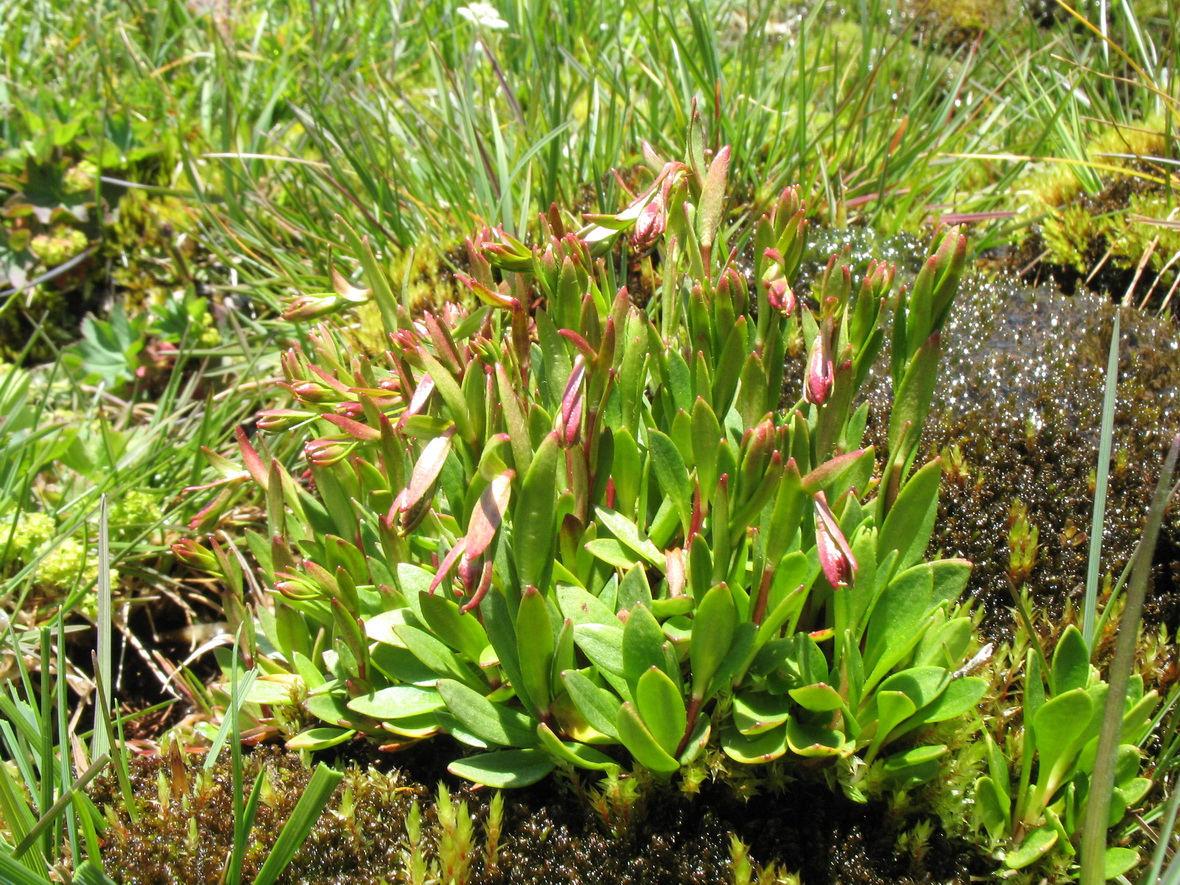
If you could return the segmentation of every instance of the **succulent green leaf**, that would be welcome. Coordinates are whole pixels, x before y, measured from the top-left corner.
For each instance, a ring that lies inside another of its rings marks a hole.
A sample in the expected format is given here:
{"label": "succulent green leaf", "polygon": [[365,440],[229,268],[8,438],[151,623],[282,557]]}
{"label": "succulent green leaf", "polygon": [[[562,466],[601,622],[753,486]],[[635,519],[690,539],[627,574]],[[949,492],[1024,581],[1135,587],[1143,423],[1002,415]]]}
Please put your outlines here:
{"label": "succulent green leaf", "polygon": [[711,579],[713,568],[711,552],[708,543],[703,534],[696,534],[693,538],[689,549],[687,582],[690,593],[695,600],[702,600],[712,585]]}
{"label": "succulent green leaf", "polygon": [[944,691],[931,702],[918,710],[915,719],[924,724],[946,721],[965,714],[975,707],[987,690],[987,682],[979,677],[961,677],[950,682]]}
{"label": "succulent green leaf", "polygon": [[360,715],[348,709],[345,698],[336,694],[323,693],[309,696],[304,702],[304,708],[312,715],[331,725],[360,730],[372,731],[371,723],[366,724]]}
{"label": "succulent green leaf", "polygon": [[535,587],[529,586],[523,591],[517,614],[516,623],[517,655],[524,688],[538,712],[547,711],[552,695],[550,682],[556,642],[547,599]]}
{"label": "succulent green leaf", "polygon": [[617,716],[616,727],[620,740],[639,764],[659,775],[669,775],[676,772],[680,766],[679,762],[658,743],[630,703],[622,703]]}
{"label": "succulent green leaf", "polygon": [[339,745],[351,739],[358,733],[354,730],[322,726],[307,729],[289,739],[285,745],[287,749],[295,751],[304,750],[314,751],[326,749]]}
{"label": "succulent green leaf", "polygon": [[616,614],[595,595],[578,586],[565,583],[559,583],[556,591],[559,608],[563,617],[569,619],[576,625],[594,623],[615,627],[620,627]]}
{"label": "succulent green leaf", "polygon": [[735,729],[727,728],[721,732],[721,749],[728,756],[738,762],[745,764],[765,763],[781,757],[787,752],[787,727],[785,722],[767,730],[746,735]]}
{"label": "succulent green leaf", "polygon": [[483,626],[473,614],[462,612],[457,604],[441,594],[431,594],[423,592],[419,596],[419,605],[421,614],[434,634],[452,649],[466,657],[468,661],[478,662],[489,642]]}
{"label": "succulent green leaf", "polygon": [[837,691],[825,683],[818,683],[790,690],[787,694],[804,709],[814,712],[832,712],[840,709],[843,704],[843,700]]}
{"label": "succulent green leaf", "polygon": [[1022,869],[1032,864],[1048,853],[1058,841],[1059,835],[1057,829],[1051,825],[1045,825],[1030,832],[1026,835],[1019,847],[1007,853],[1005,857],[1005,865],[1011,869]]}
{"label": "succulent green leaf", "polygon": [[684,700],[677,686],[667,674],[657,667],[652,667],[640,677],[634,696],[634,706],[640,717],[661,748],[670,755],[674,755],[679,742],[684,738],[687,725],[687,712]]}
{"label": "succulent green leaf", "polygon": [[887,514],[878,539],[878,561],[882,560],[889,551],[896,550],[900,553],[898,568],[905,568],[920,559],[929,543],[937,510],[937,499],[941,468],[941,460],[935,459],[915,473],[904,486]]}
{"label": "succulent green leaf", "polygon": [[694,603],[693,598],[689,596],[683,595],[682,596],[659,598],[652,600],[651,606],[653,613],[659,621],[663,622],[667,619],[680,615],[685,615],[692,611]]}
{"label": "succulent green leaf", "polygon": [[984,776],[976,781],[974,793],[976,804],[976,814],[993,840],[1000,840],[1010,829],[1010,801],[1008,795],[998,787],[992,777]]}
{"label": "succulent green leaf", "polygon": [[644,566],[640,563],[633,563],[626,571],[618,586],[617,597],[617,606],[621,609],[629,609],[638,603],[652,609],[653,599],[651,589],[648,583]]}
{"label": "succulent green leaf", "polygon": [[609,737],[618,739],[617,724],[616,726],[621,700],[611,692],[594,684],[583,672],[576,670],[566,670],[561,674],[563,683],[576,708],[590,726]]}
{"label": "succulent green leaf", "polygon": [[691,422],[693,452],[698,481],[703,497],[710,494],[716,485],[718,474],[718,450],[724,435],[716,415],[703,398],[698,397],[693,406]]}
{"label": "succulent green leaf", "polygon": [[888,785],[895,789],[908,789],[931,781],[938,775],[939,769],[938,760],[947,754],[947,747],[943,745],[923,745],[890,755],[883,760],[883,771]]}
{"label": "succulent green leaf", "polygon": [[1047,800],[1071,773],[1079,750],[1088,737],[1089,727],[1094,704],[1085,690],[1075,689],[1049,699],[1037,710],[1033,720],[1033,729],[1039,756],[1037,785],[1033,800],[1035,806]]}
{"label": "succulent green leaf", "polygon": [[524,787],[538,782],[551,773],[556,766],[551,756],[541,749],[518,749],[473,755],[455,761],[448,765],[448,772],[478,784],[496,789],[504,789]]}
{"label": "succulent green leaf", "polygon": [[749,351],[747,340],[747,323],[744,316],[739,317],[725,339],[725,343],[716,365],[711,392],[711,404],[716,414],[723,416],[729,412],[737,389],[743,364]]}
{"label": "succulent green leaf", "polygon": [[758,735],[782,725],[789,718],[791,706],[781,695],[773,695],[764,691],[745,691],[736,695],[733,701],[733,723],[739,732],[748,736]]}
{"label": "succulent green leaf", "polygon": [[1104,857],[1104,875],[1106,880],[1116,879],[1133,869],[1139,863],[1139,855],[1134,849],[1114,846],[1106,849]]}
{"label": "succulent green leaf", "polygon": [[617,510],[629,518],[633,517],[641,484],[643,461],[632,431],[625,426],[616,430],[613,435],[614,447],[611,477],[614,482]]}
{"label": "succulent green leaf", "polygon": [[520,584],[545,588],[554,558],[557,533],[556,517],[557,467],[560,454],[558,431],[553,431],[547,436],[533,456],[521,486],[521,492],[513,511],[512,551]]}
{"label": "succulent green leaf", "polygon": [[901,691],[886,690],[879,689],[875,694],[875,698],[878,718],[877,727],[870,753],[876,748],[888,742],[890,734],[894,728],[915,712],[916,706],[912,700]]}
{"label": "succulent green leaf", "polygon": [[652,667],[664,669],[665,663],[663,648],[665,636],[650,609],[638,604],[627,610],[628,618],[623,628],[622,643],[623,673],[634,696],[640,678]]}
{"label": "succulent green leaf", "polygon": [[888,437],[889,450],[891,454],[898,451],[904,427],[908,423],[915,427],[923,427],[930,405],[937,376],[937,367],[940,355],[940,341],[938,333],[934,333],[927,338],[917,350],[907,367],[894,397],[894,402],[890,414]]}
{"label": "succulent green leaf", "polygon": [[561,741],[545,722],[537,725],[537,733],[542,749],[549,753],[557,763],[592,770],[605,771],[618,768],[618,764],[607,755],[583,743]]}
{"label": "succulent green leaf", "polygon": [[774,403],[768,402],[767,375],[763,362],[757,353],[751,352],[747,356],[741,372],[741,381],[738,396],[738,411],[747,427],[754,427]]}
{"label": "succulent green leaf", "polygon": [[394,628],[395,633],[403,646],[411,651],[420,661],[439,675],[457,680],[472,688],[480,688],[485,684],[476,669],[460,659],[442,642],[425,631],[409,625],[402,625]]}
{"label": "succulent green leaf", "polygon": [[437,690],[450,713],[475,736],[489,744],[511,747],[534,747],[539,742],[535,732],[535,723],[526,715],[503,704],[494,703],[482,694],[454,680],[442,679],[437,683]]}
{"label": "succulent green leaf", "polygon": [[972,563],[963,559],[944,559],[934,561],[929,563],[933,576],[933,585],[931,601],[932,606],[942,603],[954,603],[958,601],[967,586],[972,568]]}
{"label": "succulent green leaf", "polygon": [[928,616],[933,585],[933,572],[927,563],[903,571],[890,582],[877,601],[866,629],[864,664],[870,675],[866,681],[867,688],[874,685],[917,643],[923,633],[923,623]]}
{"label": "succulent green leaf", "polygon": [[634,552],[617,540],[608,538],[589,540],[583,547],[594,557],[615,568],[626,569],[634,565],[636,560]]}
{"label": "succulent green leaf", "polygon": [[689,649],[692,678],[692,696],[699,700],[704,700],[706,690],[730,650],[737,624],[737,610],[732,591],[726,584],[718,584],[710,589],[698,603],[693,622],[693,631]]}
{"label": "succulent green leaf", "polygon": [[433,712],[443,707],[445,703],[436,689],[407,685],[394,685],[368,694],[355,697],[348,701],[348,708],[358,713],[379,720],[397,720]]}
{"label": "succulent green leaf", "polygon": [[656,477],[665,496],[674,502],[683,528],[686,532],[691,522],[691,484],[688,471],[678,449],[669,437],[659,430],[651,429],[649,433],[650,454]]}
{"label": "succulent green leaf", "polygon": [[893,674],[882,682],[880,690],[899,691],[905,694],[915,705],[915,709],[920,710],[936,700],[943,693],[950,683],[950,674],[945,668],[934,666],[928,667],[915,667]]}
{"label": "succulent green leaf", "polygon": [[1052,695],[1061,695],[1073,689],[1086,688],[1089,680],[1090,666],[1090,657],[1089,650],[1080,630],[1071,623],[1062,634],[1053,655],[1050,675],[1051,691]]}
{"label": "succulent green leaf", "polygon": [[786,723],[786,735],[788,747],[794,754],[808,758],[832,758],[846,754],[846,742],[843,734],[837,730],[816,725],[804,723],[792,716]]}
{"label": "succulent green leaf", "polygon": [[624,631],[623,626],[611,626],[594,623],[575,624],[574,633],[575,643],[596,667],[619,676],[624,675],[624,657],[623,653]]}
{"label": "succulent green leaf", "polygon": [[[650,564],[662,570],[665,566],[663,554],[648,538],[644,537],[636,524],[616,511],[604,506],[598,506],[595,511],[597,518],[615,537],[624,546]],[[687,482],[687,471],[685,471],[685,482]]]}

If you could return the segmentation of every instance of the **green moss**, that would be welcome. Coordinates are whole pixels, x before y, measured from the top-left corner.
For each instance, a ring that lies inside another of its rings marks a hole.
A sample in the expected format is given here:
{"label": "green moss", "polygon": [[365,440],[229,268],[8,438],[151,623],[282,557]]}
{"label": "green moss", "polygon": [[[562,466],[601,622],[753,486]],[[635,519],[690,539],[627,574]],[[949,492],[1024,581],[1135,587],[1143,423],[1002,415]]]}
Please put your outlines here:
{"label": "green moss", "polygon": [[1180,250],[1180,232],[1167,224],[1174,221],[1178,203],[1164,182],[1168,171],[1152,158],[1167,156],[1163,119],[1153,119],[1136,126],[1111,126],[1087,142],[1084,149],[1088,164],[1051,164],[1027,177],[1020,188],[1030,195],[1027,217],[1031,223],[1018,260],[1021,266],[1045,267],[1064,291],[1074,292],[1081,283],[1120,299],[1129,293],[1133,301],[1159,304],[1180,275],[1172,260]]}

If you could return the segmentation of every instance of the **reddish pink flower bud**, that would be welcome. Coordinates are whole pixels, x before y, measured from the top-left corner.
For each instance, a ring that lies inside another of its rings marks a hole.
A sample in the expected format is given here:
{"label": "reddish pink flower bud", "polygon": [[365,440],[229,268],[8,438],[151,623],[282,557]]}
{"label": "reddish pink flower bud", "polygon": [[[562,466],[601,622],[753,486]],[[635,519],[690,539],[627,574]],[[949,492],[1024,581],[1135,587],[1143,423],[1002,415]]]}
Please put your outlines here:
{"label": "reddish pink flower bud", "polygon": [[184,539],[173,544],[172,549],[175,555],[191,567],[211,573],[220,573],[219,564],[214,554],[205,547],[193,539]]}
{"label": "reddish pink flower bud", "polygon": [[814,494],[815,512],[815,523],[817,550],[824,575],[833,588],[847,587],[858,569],[858,565],[837,521],[826,500],[825,494],[821,491]]}
{"label": "reddish pink flower bud", "polygon": [[831,393],[834,377],[834,367],[830,352],[830,347],[827,334],[822,330],[816,337],[809,360],[807,377],[804,392],[804,398],[807,402],[819,405],[825,402]]}
{"label": "reddish pink flower bud", "polygon": [[785,315],[789,316],[794,312],[797,305],[797,298],[784,277],[766,283],[768,300],[772,308],[780,311]]}
{"label": "reddish pink flower bud", "polygon": [[562,440],[566,448],[573,446],[579,438],[583,414],[582,389],[582,380],[585,374],[586,363],[584,357],[580,354],[576,357],[574,366],[564,391],[561,406],[561,415],[560,424],[562,432]]}
{"label": "reddish pink flower bud", "polygon": [[632,244],[635,249],[642,251],[652,247],[666,229],[666,209],[663,194],[658,191],[653,198],[644,208],[636,221],[632,234]]}
{"label": "reddish pink flower bud", "polygon": [[327,437],[311,441],[304,446],[305,456],[312,466],[321,467],[329,466],[345,459],[355,446],[352,442],[337,438]]}
{"label": "reddish pink flower bud", "polygon": [[317,413],[307,412],[290,409],[271,409],[258,412],[257,427],[261,430],[268,432],[274,432],[291,429],[315,417]]}
{"label": "reddish pink flower bud", "polygon": [[282,313],[282,318],[289,321],[296,320],[303,321],[320,318],[339,309],[345,302],[334,294],[327,293],[320,295],[304,295],[295,297],[288,302]]}

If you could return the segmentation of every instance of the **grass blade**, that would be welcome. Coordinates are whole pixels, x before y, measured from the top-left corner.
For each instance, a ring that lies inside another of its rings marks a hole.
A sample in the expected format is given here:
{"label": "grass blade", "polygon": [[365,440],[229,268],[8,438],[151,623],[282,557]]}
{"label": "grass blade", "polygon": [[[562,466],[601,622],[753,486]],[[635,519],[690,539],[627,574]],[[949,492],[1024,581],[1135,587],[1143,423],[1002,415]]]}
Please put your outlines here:
{"label": "grass blade", "polygon": [[109,755],[104,755],[98,759],[80,776],[74,782],[42,816],[23,838],[13,851],[13,856],[19,858],[32,846],[40,835],[47,830],[73,801],[76,795],[105,768],[110,760]]}
{"label": "grass blade", "polygon": [[[100,500],[99,512],[97,612],[96,621],[96,668],[95,675],[100,691],[99,696],[105,703],[111,699],[112,675],[111,643],[112,631],[112,601],[111,597],[108,511],[108,498],[104,493]],[[109,719],[109,709],[96,705],[94,733],[91,749],[92,756],[96,758],[110,752],[111,748],[108,736],[108,728],[103,727],[102,720]]]}
{"label": "grass blade", "polygon": [[1101,422],[1101,429],[1093,512],[1090,533],[1090,541],[1084,602],[1082,634],[1087,646],[1093,651],[1094,641],[1101,548],[1107,492],[1117,386],[1120,326],[1120,313],[1115,311],[1106,372],[1106,381]]}
{"label": "grass blade", "polygon": [[322,763],[316,769],[310,781],[292,812],[291,816],[281,830],[274,846],[254,881],[254,885],[273,885],[279,875],[289,864],[307,837],[335,789],[344,775]]}
{"label": "grass blade", "polygon": [[1124,700],[1133,666],[1142,610],[1154,551],[1171,488],[1170,483],[1180,451],[1180,435],[1172,442],[1149,509],[1147,523],[1136,551],[1113,661],[1110,668],[1108,693],[1102,720],[1079,854],[1081,868],[1080,885],[1101,885],[1105,881],[1104,860],[1109,809],[1114,784],[1115,766],[1122,722]]}

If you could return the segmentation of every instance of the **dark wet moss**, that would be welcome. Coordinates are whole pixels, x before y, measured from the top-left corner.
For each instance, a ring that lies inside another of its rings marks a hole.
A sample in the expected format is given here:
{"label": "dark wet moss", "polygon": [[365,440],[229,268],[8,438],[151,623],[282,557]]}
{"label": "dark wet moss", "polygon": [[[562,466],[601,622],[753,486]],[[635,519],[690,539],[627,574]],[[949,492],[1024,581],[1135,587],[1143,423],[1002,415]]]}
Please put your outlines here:
{"label": "dark wet moss", "polygon": [[[1039,532],[1037,557],[1026,579],[1037,602],[1059,616],[1068,598],[1080,599],[1085,577],[1107,353],[1114,309],[1103,298],[1084,293],[1070,297],[1030,288],[1010,278],[986,280],[976,275],[963,282],[960,300],[943,335],[944,356],[934,405],[924,432],[929,453],[949,456],[933,547],[976,563],[969,590],[989,611],[984,627],[993,634],[1005,625],[1011,603],[1009,533],[1013,501],[1021,501]],[[1166,447],[1179,428],[1176,417],[1180,396],[1180,353],[1171,322],[1124,310],[1112,467],[1103,540],[1103,571],[1119,575],[1137,542]],[[1171,512],[1165,521],[1145,614],[1149,623],[1166,625],[1173,634],[1180,624],[1179,517]],[[871,394],[878,414],[887,403],[887,383]],[[873,442],[883,433],[882,423],[875,423]]]}
{"label": "dark wet moss", "polygon": [[[792,782],[736,778],[737,791],[728,778],[705,782],[694,796],[667,786],[645,785],[604,815],[594,780],[557,776],[535,787],[505,793],[500,834],[493,854],[489,852],[490,791],[463,786],[450,794],[453,808],[465,805],[474,825],[468,882],[472,885],[550,885],[592,882],[632,885],[715,885],[732,881],[732,842],[735,835],[747,846],[755,871],[776,862],[780,870],[797,872],[805,885],[828,883],[964,883],[991,870],[992,862],[931,826],[918,851],[899,837],[907,821],[882,804],[853,804],[818,781]],[[233,812],[230,767],[226,759],[204,774],[194,760],[180,781],[165,760],[139,758],[132,762],[132,781],[141,817],[135,824],[122,811],[116,783],[109,777],[99,781],[91,795],[111,823],[103,834],[103,862],[108,873],[124,885],[217,882],[232,844]],[[350,765],[345,779],[280,882],[322,885],[365,885],[408,881],[406,819],[415,800],[422,810],[422,851],[429,862],[437,858],[441,834],[432,790],[424,786],[438,771],[432,748],[403,758],[407,768]],[[296,755],[265,747],[246,755],[246,789],[260,775],[267,778],[244,867],[244,882],[253,880],[311,776]]]}

